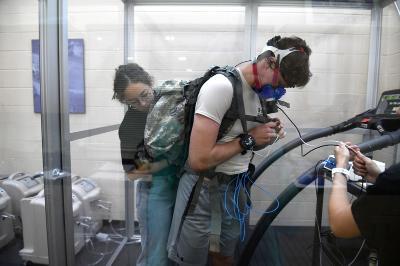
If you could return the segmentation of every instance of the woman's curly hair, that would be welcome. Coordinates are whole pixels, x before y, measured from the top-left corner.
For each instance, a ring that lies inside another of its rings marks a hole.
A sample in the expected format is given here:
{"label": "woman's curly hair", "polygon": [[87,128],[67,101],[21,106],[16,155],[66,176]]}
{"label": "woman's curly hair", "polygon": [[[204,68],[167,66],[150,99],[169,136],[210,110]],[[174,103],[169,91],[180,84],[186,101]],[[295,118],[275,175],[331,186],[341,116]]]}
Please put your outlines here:
{"label": "woman's curly hair", "polygon": [[153,86],[153,78],[142,67],[135,63],[129,63],[124,65],[120,65],[116,71],[114,81],[114,92],[113,99],[117,99],[121,102],[124,98],[124,92],[127,87],[131,84],[136,83],[143,83],[151,87]]}

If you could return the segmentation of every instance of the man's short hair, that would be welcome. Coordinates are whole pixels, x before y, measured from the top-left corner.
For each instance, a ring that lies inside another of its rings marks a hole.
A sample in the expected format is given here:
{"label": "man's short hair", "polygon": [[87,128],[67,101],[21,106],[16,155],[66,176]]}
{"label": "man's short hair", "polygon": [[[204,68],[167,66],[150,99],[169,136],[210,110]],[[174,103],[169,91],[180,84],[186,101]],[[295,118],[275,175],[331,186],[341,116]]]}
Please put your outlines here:
{"label": "man's short hair", "polygon": [[[306,85],[312,75],[310,71],[309,64],[309,57],[311,54],[311,50],[304,40],[300,38],[295,36],[281,38],[280,36],[276,36],[266,42],[268,46],[272,46],[282,50],[291,48],[295,48],[297,51],[289,54],[283,58],[279,66],[282,77],[286,82],[288,87],[300,87]],[[271,51],[266,51],[258,56],[257,61],[270,57],[270,56],[274,56]]]}

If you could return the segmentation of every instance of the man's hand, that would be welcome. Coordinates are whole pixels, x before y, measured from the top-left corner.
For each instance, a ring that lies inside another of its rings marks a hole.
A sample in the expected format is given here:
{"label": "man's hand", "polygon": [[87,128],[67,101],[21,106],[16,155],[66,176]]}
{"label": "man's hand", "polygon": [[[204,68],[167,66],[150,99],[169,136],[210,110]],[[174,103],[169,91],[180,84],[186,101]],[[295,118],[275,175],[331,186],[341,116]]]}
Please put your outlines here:
{"label": "man's hand", "polygon": [[377,177],[381,172],[381,171],[377,165],[369,158],[364,155],[360,152],[358,151],[354,159],[353,165],[354,173],[360,176],[362,176],[366,178],[368,182],[375,183]]}
{"label": "man's hand", "polygon": [[249,133],[256,141],[256,146],[263,146],[271,144],[276,140],[284,137],[286,133],[283,128],[282,124],[280,123],[279,119],[275,119],[274,121],[263,124],[255,127],[249,131]]}

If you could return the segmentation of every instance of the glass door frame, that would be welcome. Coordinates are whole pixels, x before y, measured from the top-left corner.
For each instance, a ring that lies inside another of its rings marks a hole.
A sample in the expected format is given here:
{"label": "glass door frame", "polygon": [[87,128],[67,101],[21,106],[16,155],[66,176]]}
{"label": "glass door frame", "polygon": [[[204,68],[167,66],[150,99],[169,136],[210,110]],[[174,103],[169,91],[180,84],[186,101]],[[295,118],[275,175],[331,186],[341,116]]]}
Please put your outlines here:
{"label": "glass door frame", "polygon": [[41,117],[42,127],[42,140],[43,162],[46,221],[49,265],[55,265],[62,266],[75,264],[74,237],[72,214],[72,203],[70,146],[69,119],[68,71],[67,15],[67,0],[39,0],[39,27],[40,51],[41,97],[42,113]]}

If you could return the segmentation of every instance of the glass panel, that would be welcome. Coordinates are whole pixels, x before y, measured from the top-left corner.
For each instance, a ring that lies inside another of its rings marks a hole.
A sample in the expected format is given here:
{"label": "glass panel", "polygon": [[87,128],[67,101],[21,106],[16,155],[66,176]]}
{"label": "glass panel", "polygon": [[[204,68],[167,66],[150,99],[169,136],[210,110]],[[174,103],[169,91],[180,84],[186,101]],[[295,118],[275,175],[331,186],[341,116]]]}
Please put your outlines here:
{"label": "glass panel", "polygon": [[[69,83],[71,95],[70,100],[70,107],[80,109],[76,113],[70,112],[70,133],[83,131],[88,134],[76,135],[70,144],[72,177],[72,193],[80,204],[74,212],[74,220],[79,225],[74,227],[75,233],[76,265],[105,265],[109,262],[117,248],[122,242],[126,233],[124,229],[125,211],[125,179],[121,164],[117,127],[100,132],[99,128],[115,125],[119,123],[124,114],[124,106],[113,99],[113,81],[116,67],[124,62],[124,6],[123,1],[117,0],[86,1],[70,0],[68,6],[69,69],[70,69]],[[129,256],[135,255],[134,251],[130,251]],[[133,248],[138,249],[137,245]],[[84,91],[82,104],[82,95]]]}
{"label": "glass panel", "polygon": [[[235,64],[241,61],[243,57],[244,8],[232,7],[154,6],[148,7],[140,6],[135,8],[134,19],[134,57],[127,60],[137,62],[153,75],[157,83],[163,79],[184,78],[188,79],[202,74],[213,64]],[[77,218],[82,226],[75,233],[85,235],[85,244],[75,258],[78,265],[85,265],[97,262],[106,263],[126,235],[125,214],[125,175],[121,162],[120,142],[118,130],[77,139],[71,142],[71,154],[72,172],[74,176],[72,188],[75,195],[81,199],[83,213]],[[83,39],[84,44],[86,97],[86,114],[70,114],[71,132],[75,132],[120,123],[123,117],[124,105],[111,100],[115,69],[123,62],[123,26],[124,9],[121,1],[104,1],[89,2],[71,1],[69,8],[69,40]],[[143,138],[144,114],[123,128],[128,131],[129,143],[138,142]],[[130,264],[138,259],[139,245],[130,245],[123,249],[133,258],[127,258]],[[172,211],[164,222],[160,223],[167,227],[163,229],[157,221],[157,228],[162,228],[160,234],[166,236],[169,230],[168,223],[171,219]],[[139,184],[137,190],[148,191],[150,182]],[[146,203],[146,195],[140,194],[137,204]],[[137,209],[133,220],[138,221],[137,217],[141,209]],[[173,194],[168,203],[176,200]],[[118,256],[118,259],[126,260],[126,256]],[[199,42],[200,38],[207,41]]]}
{"label": "glass panel", "polygon": [[134,60],[141,65],[157,80],[176,79],[191,79],[201,76],[211,65],[235,65],[244,60],[249,59],[244,57],[245,40],[244,36],[245,24],[245,16],[244,7],[234,6],[137,6],[135,10],[135,43]]}
{"label": "glass panel", "polygon": [[39,57],[38,51],[31,41],[39,39],[38,6],[38,1],[6,0],[0,2],[0,122],[1,126],[0,137],[0,265],[22,265],[23,261],[30,261],[38,263],[48,263],[46,228],[42,170],[43,172],[41,125],[41,114],[34,111],[34,97],[37,93],[39,77],[38,61]]}
{"label": "glass panel", "polygon": [[[328,224],[324,222],[316,227],[315,222],[321,218],[316,215],[317,210],[323,206],[317,204],[317,187],[313,182],[297,194],[295,192],[298,188],[293,185],[290,189],[288,185],[297,180],[305,180],[299,178],[300,173],[294,174],[292,170],[292,173],[279,174],[279,177],[284,177],[286,183],[283,187],[278,189],[279,192],[274,195],[268,195],[258,187],[252,189],[252,196],[258,195],[264,199],[263,203],[255,203],[252,210],[260,216],[267,212],[271,212],[264,217],[263,227],[267,225],[267,220],[272,222],[267,228],[254,251],[250,265],[263,265],[262,262],[267,261],[273,265],[312,265],[314,260],[316,265],[346,265],[354,259],[362,265],[367,264],[369,253],[365,248],[358,254],[363,242],[362,238],[343,239],[335,238],[332,234]],[[277,187],[273,183],[258,184],[264,190],[274,191]],[[289,203],[280,211],[275,211],[279,203],[282,208],[283,202],[289,199]],[[303,171],[310,169],[311,170],[316,166],[308,164],[304,166]],[[322,217],[322,222],[327,220],[325,207]],[[324,202],[328,201],[329,192],[325,190],[325,197]],[[330,181],[325,180],[325,186],[330,188]],[[358,192],[355,195],[349,194],[349,198],[354,198],[358,196]],[[247,235],[251,235],[253,229],[251,226]],[[273,219],[269,220],[273,215],[278,215]],[[281,197],[277,199],[278,193]]]}
{"label": "glass panel", "polygon": [[[295,35],[305,40],[312,51],[310,61],[312,76],[309,83],[303,88],[288,88],[283,100],[290,103],[290,108],[281,107],[304,135],[309,131],[334,125],[344,121],[364,111],[367,85],[371,15],[371,11],[362,9],[305,7],[279,7],[260,7],[258,15],[257,44],[257,51],[261,51],[267,40],[276,35],[287,37]],[[293,180],[307,169],[314,167],[319,160],[324,160],[332,153],[335,141],[344,140],[356,143],[362,142],[362,135],[353,132],[335,135],[325,138],[321,138],[303,146],[303,150],[299,147],[288,153],[266,170],[258,180],[258,184],[262,189],[253,186],[252,193],[252,198],[255,208],[264,211],[277,195],[285,189]],[[312,185],[305,188],[282,212],[274,222],[275,231],[268,234],[280,240],[273,249],[284,251],[279,254],[271,254],[272,257],[277,256],[282,259],[281,264],[285,265],[290,261],[304,261],[304,265],[311,265],[311,259],[315,216],[316,188]],[[275,116],[279,117],[283,122],[288,133],[284,140],[264,150],[257,153],[256,162],[260,162],[267,157],[267,154],[299,136],[294,126],[282,112],[278,112]],[[263,213],[257,212],[252,212],[250,225],[254,225]],[[301,155],[320,145],[330,145],[314,151],[305,157]],[[329,225],[325,213],[322,219],[322,226]],[[259,252],[255,261],[262,261],[265,257]],[[301,233],[304,228],[304,238],[297,238]],[[324,194],[329,195],[329,188]],[[324,203],[325,211],[327,199]],[[326,182],[329,187],[331,182]],[[327,258],[324,254],[323,261]]]}
{"label": "glass panel", "polygon": [[124,21],[124,13],[123,2],[118,0],[85,1],[71,0],[68,5],[68,29],[70,74],[69,78],[70,98],[70,131],[74,132],[106,126],[112,125],[117,123],[116,118],[121,117],[124,111],[123,107],[115,101],[112,101],[112,93],[114,73],[117,66],[123,63],[123,49],[124,41],[123,37]]}
{"label": "glass panel", "polygon": [[[365,101],[368,67],[371,11],[360,9],[291,7],[261,7],[258,15],[259,21],[257,45],[259,52],[266,41],[275,35],[288,36],[295,35],[305,39],[312,51],[310,62],[313,75],[309,83],[302,89],[289,89],[284,99],[291,103],[291,107],[287,112],[303,128],[323,127],[344,120],[365,110]],[[336,107],[333,112],[332,106]]]}
{"label": "glass panel", "polygon": [[[76,260],[77,265],[87,265],[97,262],[104,266],[109,260],[112,254],[125,237],[125,226],[123,222],[125,219],[125,202],[124,173],[121,168],[118,135],[116,130],[111,132],[78,140],[71,143],[72,170],[73,174],[72,183],[72,190],[74,195],[82,202],[81,211],[75,219],[79,220],[82,225],[76,233],[85,235],[85,244],[82,249],[77,255]],[[134,246],[136,251],[139,246]]]}
{"label": "glass panel", "polygon": [[[383,9],[381,45],[379,85],[379,97],[384,91],[400,89],[400,36],[400,15],[393,2],[393,4],[387,6]],[[375,159],[386,162],[388,166],[395,162],[400,160],[400,150],[399,145],[387,148],[374,153]],[[397,159],[396,156],[396,151],[397,153]]]}
{"label": "glass panel", "polygon": [[[153,76],[157,85],[166,80],[177,79],[190,80],[201,76],[212,66],[236,65],[242,61],[247,59],[245,33],[245,8],[240,6],[139,6],[135,7],[134,20],[135,41],[133,56],[130,60],[136,62]],[[170,229],[178,181],[173,166],[168,166],[153,174],[151,184],[145,180],[139,182],[137,197],[140,199],[137,211],[142,235],[142,245],[147,246],[140,257],[152,261],[160,261],[159,265],[167,265],[166,243]],[[131,117],[135,114],[129,110],[125,119],[132,121],[126,124],[126,128],[138,126],[140,120]],[[169,128],[165,125],[155,123],[148,116],[147,120],[160,127]],[[163,164],[163,160],[157,159],[157,163]],[[143,264],[143,260],[136,263]],[[173,160],[171,155],[168,159]],[[154,245],[157,240],[157,247]]]}

